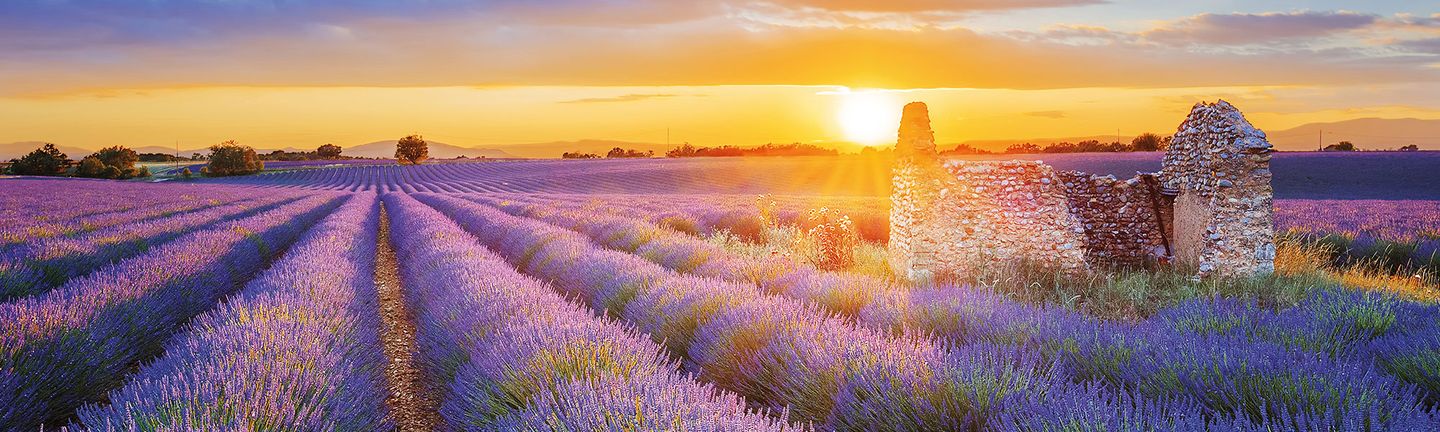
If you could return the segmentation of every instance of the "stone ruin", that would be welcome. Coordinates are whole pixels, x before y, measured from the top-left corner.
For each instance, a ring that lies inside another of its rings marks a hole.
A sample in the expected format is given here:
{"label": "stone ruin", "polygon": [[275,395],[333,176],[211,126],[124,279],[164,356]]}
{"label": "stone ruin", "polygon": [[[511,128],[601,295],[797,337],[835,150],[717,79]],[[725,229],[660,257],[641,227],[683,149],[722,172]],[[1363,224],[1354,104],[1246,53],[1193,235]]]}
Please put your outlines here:
{"label": "stone ruin", "polygon": [[1174,136],[1158,173],[1140,173],[1129,179],[1058,170],[1040,161],[981,161],[941,160],[937,153],[926,105],[918,102],[905,106],[900,126],[893,179],[889,260],[896,272],[919,280],[945,274],[961,274],[986,266],[1022,260],[1066,270],[1148,266],[1174,262],[1196,270],[1197,276],[1266,274],[1272,272],[1275,252],[1272,218],[1272,191],[1269,165],[1271,146],[1262,132],[1253,127],[1233,105],[1222,101],[1196,104]]}

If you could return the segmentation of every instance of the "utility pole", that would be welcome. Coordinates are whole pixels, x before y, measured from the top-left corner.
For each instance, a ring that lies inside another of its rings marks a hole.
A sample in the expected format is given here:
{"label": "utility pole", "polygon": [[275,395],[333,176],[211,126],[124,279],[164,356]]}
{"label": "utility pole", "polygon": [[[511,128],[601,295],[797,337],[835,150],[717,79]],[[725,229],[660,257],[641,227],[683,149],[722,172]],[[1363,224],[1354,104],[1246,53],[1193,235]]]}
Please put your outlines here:
{"label": "utility pole", "polygon": [[1317,151],[1323,151],[1324,147],[1323,140],[1323,129],[1319,129],[1319,134],[1317,142]]}
{"label": "utility pole", "polygon": [[666,132],[666,147],[669,148],[671,144],[671,131],[669,127],[667,127]]}

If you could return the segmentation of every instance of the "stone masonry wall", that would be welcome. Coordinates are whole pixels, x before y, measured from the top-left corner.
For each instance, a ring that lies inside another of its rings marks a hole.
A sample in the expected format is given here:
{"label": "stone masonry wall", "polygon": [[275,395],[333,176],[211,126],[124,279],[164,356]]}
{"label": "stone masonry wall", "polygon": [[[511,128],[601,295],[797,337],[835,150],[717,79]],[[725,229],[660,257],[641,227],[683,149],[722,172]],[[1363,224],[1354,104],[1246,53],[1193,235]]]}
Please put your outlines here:
{"label": "stone masonry wall", "polygon": [[1201,277],[1212,273],[1233,274],[1260,274],[1274,272],[1273,192],[1269,164],[1272,149],[1263,132],[1253,127],[1235,107],[1223,100],[1215,103],[1198,103],[1179,127],[1163,160],[1163,167],[1158,176],[1165,188],[1176,191],[1175,222],[1176,248],[1184,252],[1176,255],[1180,262],[1196,266]]}
{"label": "stone masonry wall", "polygon": [[1165,255],[1166,234],[1162,229],[1161,212],[1162,200],[1147,182],[1145,174],[1121,181],[1112,176],[1098,176],[1075,171],[1063,171],[1058,174],[1064,183],[1071,211],[1076,214],[1084,229],[1087,262],[1093,267],[1110,265],[1134,267],[1144,265],[1151,256]]}
{"label": "stone masonry wall", "polygon": [[942,164],[934,155],[933,133],[929,128],[928,113],[923,104],[915,103],[907,106],[903,115],[892,189],[891,232],[889,247],[891,264],[899,272],[913,278],[927,278],[933,275],[965,272],[976,267],[1019,259],[1036,259],[1067,270],[1085,267],[1084,231],[1077,217],[1070,211],[1065,188],[1054,169],[1044,163],[1025,161],[973,162],[967,161],[947,161]]}
{"label": "stone masonry wall", "polygon": [[1197,104],[1177,132],[1165,156],[1162,171],[1125,180],[1076,172],[1058,172],[1039,161],[939,161],[925,105],[917,102],[905,106],[897,143],[893,182],[889,258],[897,273],[924,279],[937,274],[966,272],[979,266],[1023,259],[1067,269],[1109,266],[1136,266],[1173,255],[1179,262],[1195,266],[1199,274],[1261,274],[1273,271],[1274,251],[1268,141],[1233,106],[1223,101]]}

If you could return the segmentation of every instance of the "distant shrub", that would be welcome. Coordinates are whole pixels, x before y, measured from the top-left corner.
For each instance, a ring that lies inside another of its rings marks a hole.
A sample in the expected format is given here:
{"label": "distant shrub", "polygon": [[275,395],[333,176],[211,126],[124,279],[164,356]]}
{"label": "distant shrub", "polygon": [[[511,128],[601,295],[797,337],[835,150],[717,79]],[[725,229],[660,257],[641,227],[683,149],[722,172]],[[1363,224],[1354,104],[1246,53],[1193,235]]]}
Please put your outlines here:
{"label": "distant shrub", "polygon": [[830,270],[848,268],[854,264],[854,250],[860,242],[858,232],[849,217],[827,208],[821,208],[810,211],[806,219],[806,224],[809,228],[806,235],[809,245],[813,250],[813,256],[817,267]]}
{"label": "distant shrub", "polygon": [[397,141],[395,157],[399,164],[404,165],[417,165],[429,158],[428,151],[428,144],[420,134],[407,136]]}
{"label": "distant shrub", "polygon": [[327,143],[317,148],[316,153],[319,158],[324,159],[337,159],[341,157],[343,149],[339,146]]}
{"label": "distant shrub", "polygon": [[11,173],[19,175],[58,176],[63,174],[66,167],[70,162],[67,155],[57,149],[54,144],[46,143],[44,146],[18,159],[12,159]]}
{"label": "distant shrub", "polygon": [[1135,137],[1132,141],[1130,147],[1131,151],[1157,151],[1163,149],[1165,142],[1163,138],[1157,134],[1147,132]]}
{"label": "distant shrub", "polygon": [[1352,143],[1348,141],[1342,141],[1335,144],[1328,145],[1323,148],[1323,151],[1356,151],[1356,146]]}
{"label": "distant shrub", "polygon": [[132,176],[134,173],[135,165],[139,160],[138,154],[133,150],[120,146],[112,146],[100,150],[91,155],[98,158],[107,166],[115,167],[127,176]]}
{"label": "distant shrub", "polygon": [[625,149],[618,147],[614,147],[606,154],[605,158],[648,158],[654,156],[654,151],[642,151],[631,149]]}
{"label": "distant shrub", "polygon": [[82,159],[77,168],[76,175],[80,177],[95,178],[104,178],[106,165],[100,159],[92,155]]}
{"label": "distant shrub", "polygon": [[259,158],[252,147],[240,145],[232,140],[211,146],[210,163],[202,171],[206,176],[219,177],[253,174],[264,170],[264,164]]}
{"label": "distant shrub", "polygon": [[76,175],[81,177],[111,179],[124,179],[136,177],[146,177],[150,175],[147,168],[142,167],[138,169],[134,165],[141,159],[136,152],[122,146],[114,146],[105,148],[83,159],[77,168]]}
{"label": "distant shrub", "polygon": [[191,178],[193,174],[191,170],[187,167],[185,169],[184,167],[180,173],[182,177],[187,179]]}

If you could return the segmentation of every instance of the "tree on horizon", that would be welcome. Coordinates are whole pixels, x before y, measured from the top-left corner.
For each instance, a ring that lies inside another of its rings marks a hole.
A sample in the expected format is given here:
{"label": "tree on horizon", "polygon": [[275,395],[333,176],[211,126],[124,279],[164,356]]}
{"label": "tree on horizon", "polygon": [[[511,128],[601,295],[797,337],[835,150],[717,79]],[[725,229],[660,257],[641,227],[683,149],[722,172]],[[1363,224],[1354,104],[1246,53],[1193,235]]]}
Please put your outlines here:
{"label": "tree on horizon", "polygon": [[428,145],[421,135],[417,134],[412,134],[397,141],[397,145],[395,155],[397,162],[402,165],[418,165],[429,158],[428,151]]}
{"label": "tree on horizon", "polygon": [[340,159],[343,149],[339,146],[328,143],[317,148],[316,153],[320,159]]}
{"label": "tree on horizon", "polygon": [[11,173],[20,175],[58,176],[63,174],[67,166],[71,161],[66,154],[58,150],[53,143],[45,143],[43,146],[18,159],[12,159]]}
{"label": "tree on horizon", "polygon": [[210,162],[203,171],[205,175],[218,177],[251,174],[264,170],[264,165],[252,147],[241,145],[233,140],[229,140],[210,147],[212,153],[208,158]]}

